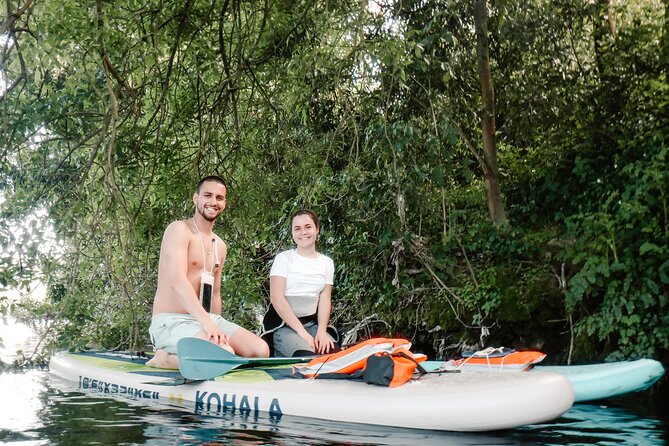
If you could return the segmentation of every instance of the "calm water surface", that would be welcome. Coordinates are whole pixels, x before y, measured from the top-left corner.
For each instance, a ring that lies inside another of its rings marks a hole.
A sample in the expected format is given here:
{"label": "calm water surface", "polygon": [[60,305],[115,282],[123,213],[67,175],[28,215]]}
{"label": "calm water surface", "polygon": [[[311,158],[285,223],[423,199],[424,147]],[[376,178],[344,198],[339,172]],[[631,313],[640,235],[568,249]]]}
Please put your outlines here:
{"label": "calm water surface", "polygon": [[[446,433],[338,423],[312,419],[284,416],[279,420],[235,414],[195,414],[187,410],[159,404],[138,403],[129,399],[104,397],[93,393],[81,392],[74,384],[53,376],[43,369],[24,372],[0,372],[0,444],[17,445],[263,445],[504,445],[518,444],[561,445],[595,444],[606,445],[664,445],[669,436],[668,421],[656,416],[649,398],[642,396],[613,400],[604,405],[576,405],[560,418],[548,423],[499,432],[479,434]],[[0,330],[5,346],[0,351],[3,361],[8,362],[7,336]]]}

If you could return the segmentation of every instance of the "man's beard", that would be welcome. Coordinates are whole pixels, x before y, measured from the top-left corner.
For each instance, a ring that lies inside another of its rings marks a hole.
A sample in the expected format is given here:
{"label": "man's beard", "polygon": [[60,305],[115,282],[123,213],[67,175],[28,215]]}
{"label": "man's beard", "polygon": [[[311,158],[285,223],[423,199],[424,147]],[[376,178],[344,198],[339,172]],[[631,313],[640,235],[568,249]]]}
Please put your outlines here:
{"label": "man's beard", "polygon": [[205,213],[205,208],[203,204],[202,206],[198,206],[197,209],[198,213],[206,220],[210,222],[214,222],[219,215],[220,215],[221,211],[217,212],[214,217],[208,217]]}

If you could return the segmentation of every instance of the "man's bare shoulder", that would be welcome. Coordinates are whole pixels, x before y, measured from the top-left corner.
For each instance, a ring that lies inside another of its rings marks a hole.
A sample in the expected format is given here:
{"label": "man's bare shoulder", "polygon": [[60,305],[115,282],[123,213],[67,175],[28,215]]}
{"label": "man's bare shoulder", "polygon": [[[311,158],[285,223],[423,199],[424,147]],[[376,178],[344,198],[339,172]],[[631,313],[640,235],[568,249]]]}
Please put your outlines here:
{"label": "man's bare shoulder", "polygon": [[178,241],[185,242],[191,238],[195,233],[189,224],[188,220],[176,220],[169,224],[165,230],[163,236],[163,241],[180,242]]}
{"label": "man's bare shoulder", "polygon": [[169,224],[165,230],[165,233],[181,232],[186,233],[192,233],[193,231],[192,226],[191,228],[190,220],[176,220]]}

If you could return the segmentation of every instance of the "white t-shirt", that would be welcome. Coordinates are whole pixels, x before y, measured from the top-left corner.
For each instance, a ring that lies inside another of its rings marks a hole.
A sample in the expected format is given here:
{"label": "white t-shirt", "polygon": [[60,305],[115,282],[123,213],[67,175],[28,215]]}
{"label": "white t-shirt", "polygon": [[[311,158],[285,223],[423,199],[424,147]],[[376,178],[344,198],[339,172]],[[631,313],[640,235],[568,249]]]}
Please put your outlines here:
{"label": "white t-shirt", "polygon": [[293,249],[277,253],[272,265],[270,276],[286,277],[285,297],[297,317],[309,316],[316,313],[319,295],[326,285],[333,285],[334,271],[334,262],[327,256],[320,254],[314,258],[303,257]]}

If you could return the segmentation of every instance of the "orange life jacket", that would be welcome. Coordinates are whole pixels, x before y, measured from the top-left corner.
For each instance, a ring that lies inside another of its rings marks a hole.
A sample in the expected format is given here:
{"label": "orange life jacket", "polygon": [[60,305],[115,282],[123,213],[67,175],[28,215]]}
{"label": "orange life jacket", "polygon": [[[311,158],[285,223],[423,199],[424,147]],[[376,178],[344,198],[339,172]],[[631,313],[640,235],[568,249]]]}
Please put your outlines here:
{"label": "orange life jacket", "polygon": [[421,375],[427,373],[419,364],[419,361],[425,360],[425,356],[421,355],[417,358],[415,354],[404,348],[401,347],[396,349],[393,353],[378,353],[367,358],[365,366],[362,372],[362,377],[365,382],[377,385],[391,387],[396,387],[405,383],[411,379],[417,369]]}
{"label": "orange life jacket", "polygon": [[500,348],[488,348],[484,350],[476,352],[464,358],[448,361],[445,365],[457,368],[472,369],[497,368],[507,370],[526,370],[530,368],[535,364],[543,360],[547,355],[539,351],[527,350],[529,351],[517,351],[502,347]]}
{"label": "orange life jacket", "polygon": [[414,354],[409,351],[411,344],[409,340],[398,338],[372,338],[340,351],[336,353],[316,357],[307,364],[303,366],[294,366],[293,372],[307,378],[315,378],[320,375],[329,374],[346,374],[351,375],[364,369],[367,359],[371,356],[377,354],[391,354],[397,351],[401,351],[409,355],[414,358],[417,363],[425,360],[427,356],[420,354]]}

